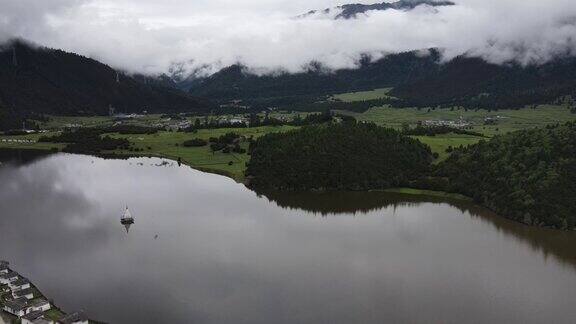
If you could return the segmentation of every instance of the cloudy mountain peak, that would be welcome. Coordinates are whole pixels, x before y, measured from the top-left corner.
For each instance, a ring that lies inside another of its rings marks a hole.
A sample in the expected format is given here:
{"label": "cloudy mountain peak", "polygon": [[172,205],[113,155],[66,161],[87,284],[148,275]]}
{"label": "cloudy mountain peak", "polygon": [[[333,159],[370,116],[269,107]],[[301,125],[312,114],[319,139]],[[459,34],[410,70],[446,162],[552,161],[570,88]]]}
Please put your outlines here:
{"label": "cloudy mountain peak", "polygon": [[342,5],[334,8],[328,8],[320,11],[316,10],[313,10],[303,15],[299,16],[299,18],[303,18],[318,14],[327,15],[334,14],[334,19],[352,19],[357,18],[358,15],[372,11],[399,10],[406,11],[411,10],[419,6],[424,5],[433,7],[452,6],[456,4],[452,1],[432,0],[400,0],[395,2],[385,2],[370,4],[360,4],[358,3]]}

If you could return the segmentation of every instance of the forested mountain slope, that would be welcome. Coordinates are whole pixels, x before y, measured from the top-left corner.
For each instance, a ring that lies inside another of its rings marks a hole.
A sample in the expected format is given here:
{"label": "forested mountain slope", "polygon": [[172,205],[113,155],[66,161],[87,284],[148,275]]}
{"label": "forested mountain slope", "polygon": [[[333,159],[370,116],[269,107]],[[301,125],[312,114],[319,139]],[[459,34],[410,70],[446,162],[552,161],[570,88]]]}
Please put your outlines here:
{"label": "forested mountain slope", "polygon": [[576,94],[576,58],[572,57],[559,58],[545,64],[523,66],[512,63],[499,65],[489,63],[480,58],[460,56],[447,63],[441,63],[439,51],[431,50],[428,55],[423,56],[421,52],[412,52],[390,55],[373,63],[366,59],[355,69],[348,69],[328,72],[317,66],[301,73],[292,74],[254,75],[248,69],[238,65],[227,68],[203,80],[197,81],[190,90],[190,94],[225,100],[231,99],[278,98],[305,96],[318,96],[335,93],[390,87],[394,88],[391,93],[397,99],[389,102],[395,106],[408,107],[463,106],[469,108],[521,108],[527,105],[549,103],[561,97]]}
{"label": "forested mountain slope", "polygon": [[30,113],[40,113],[64,115],[91,114],[106,114],[110,105],[114,106],[117,112],[140,112],[144,110],[151,112],[180,111],[207,111],[213,106],[207,101],[198,99],[176,89],[164,85],[159,81],[143,77],[133,77],[120,73],[106,65],[92,59],[59,50],[33,47],[21,41],[14,41],[0,47],[0,100],[6,108],[19,115]]}

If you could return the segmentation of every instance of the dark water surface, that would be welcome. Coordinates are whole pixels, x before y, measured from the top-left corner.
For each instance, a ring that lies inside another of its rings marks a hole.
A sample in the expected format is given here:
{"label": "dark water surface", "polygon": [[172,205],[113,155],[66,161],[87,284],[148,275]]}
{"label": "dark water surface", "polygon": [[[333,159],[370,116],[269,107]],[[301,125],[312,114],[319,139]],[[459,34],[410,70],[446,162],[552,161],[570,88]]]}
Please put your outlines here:
{"label": "dark water surface", "polygon": [[[66,311],[85,310],[92,318],[112,323],[512,323],[573,323],[576,316],[576,234],[525,227],[495,216],[480,208],[467,204],[379,193],[354,193],[269,195],[269,200],[224,177],[200,172],[172,163],[161,166],[161,159],[105,160],[93,157],[58,154],[20,166],[3,165],[0,169],[0,257],[11,261],[14,269],[29,277],[47,295]],[[128,234],[118,220],[127,203],[137,220]]]}

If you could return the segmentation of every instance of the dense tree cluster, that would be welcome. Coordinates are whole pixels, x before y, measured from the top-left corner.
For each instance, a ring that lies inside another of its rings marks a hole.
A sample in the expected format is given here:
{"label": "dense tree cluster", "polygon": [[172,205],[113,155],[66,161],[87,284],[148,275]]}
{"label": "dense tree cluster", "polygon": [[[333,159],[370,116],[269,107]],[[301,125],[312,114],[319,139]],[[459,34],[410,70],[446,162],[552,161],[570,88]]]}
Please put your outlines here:
{"label": "dense tree cluster", "polygon": [[50,136],[44,136],[39,139],[39,142],[64,143],[68,144],[63,151],[72,153],[97,154],[103,151],[109,151],[119,149],[129,149],[130,143],[126,138],[113,138],[109,136],[102,136],[105,130],[96,128],[83,128],[75,131],[65,131],[58,135]]}
{"label": "dense tree cluster", "polygon": [[252,157],[245,172],[250,180],[250,186],[259,189],[303,190],[318,189],[345,189],[352,190],[379,189],[406,185],[410,180],[420,177],[428,171],[432,157],[429,147],[392,129],[382,128],[372,124],[358,124],[350,122],[303,127],[299,130],[283,133],[269,134],[259,138],[251,148]]}
{"label": "dense tree cluster", "polygon": [[448,182],[437,181],[438,189],[461,193],[473,198],[478,202],[492,209],[501,215],[528,224],[541,225],[564,229],[576,227],[576,123],[569,123],[565,125],[520,131],[496,137],[489,141],[483,141],[476,145],[455,150],[447,160],[439,166],[436,176],[447,178]]}
{"label": "dense tree cluster", "polygon": [[185,141],[182,145],[185,147],[202,147],[208,145],[208,143],[206,140],[198,138],[196,138],[189,140]]}
{"label": "dense tree cluster", "polygon": [[233,132],[229,132],[219,137],[212,137],[209,139],[210,145],[210,149],[214,152],[221,151],[224,153],[246,153],[246,150],[241,147],[240,144],[241,138],[239,134]]}

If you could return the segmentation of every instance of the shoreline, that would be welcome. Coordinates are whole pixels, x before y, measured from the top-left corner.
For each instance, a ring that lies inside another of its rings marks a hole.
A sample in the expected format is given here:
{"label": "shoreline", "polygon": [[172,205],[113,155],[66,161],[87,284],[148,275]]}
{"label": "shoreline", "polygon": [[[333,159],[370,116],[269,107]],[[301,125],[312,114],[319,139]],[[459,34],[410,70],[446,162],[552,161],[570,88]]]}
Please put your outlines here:
{"label": "shoreline", "polygon": [[[0,261],[2,268],[0,272],[0,276],[10,275],[17,279],[9,279],[10,277],[3,278],[4,282],[0,284],[5,289],[0,295],[0,304],[2,308],[0,308],[0,324],[19,323],[23,317],[31,313],[40,312],[42,317],[50,320],[56,322],[72,314],[82,314],[82,312],[78,313],[67,313],[57,306],[52,299],[47,298],[33,282],[12,269],[7,261]],[[3,308],[12,301],[20,301],[21,305],[16,309],[12,306],[13,311],[22,312],[20,313],[9,311]],[[27,283],[19,287],[11,286],[19,281]],[[26,295],[17,298],[17,294],[27,290]]]}
{"label": "shoreline", "polygon": [[[113,152],[107,153],[92,154],[84,153],[68,153],[69,154],[76,154],[113,159],[124,159],[144,157],[151,158],[160,158],[167,159],[199,171],[226,177],[242,185],[251,190],[255,191],[247,186],[245,175],[241,175],[236,176],[228,171],[204,166],[196,166],[178,157],[164,154],[132,154]],[[404,187],[397,188],[380,189],[368,190],[363,190],[366,192],[382,192],[418,196],[439,198],[443,199],[461,201],[474,203],[472,198],[466,196],[462,194]],[[21,147],[15,148],[5,147],[1,147],[0,150],[15,151],[21,150],[42,151],[48,155],[58,153],[66,153],[59,150],[49,149],[42,149],[31,147]],[[489,207],[485,205],[475,203],[479,206],[495,212],[500,217],[530,227],[544,228],[570,232],[572,230],[566,230],[551,228],[544,226],[530,225],[501,215],[497,213]]]}

